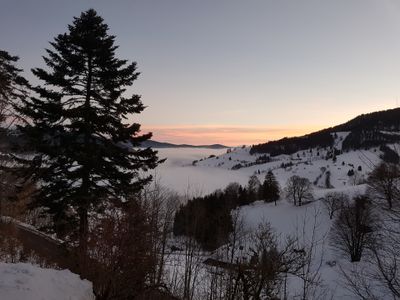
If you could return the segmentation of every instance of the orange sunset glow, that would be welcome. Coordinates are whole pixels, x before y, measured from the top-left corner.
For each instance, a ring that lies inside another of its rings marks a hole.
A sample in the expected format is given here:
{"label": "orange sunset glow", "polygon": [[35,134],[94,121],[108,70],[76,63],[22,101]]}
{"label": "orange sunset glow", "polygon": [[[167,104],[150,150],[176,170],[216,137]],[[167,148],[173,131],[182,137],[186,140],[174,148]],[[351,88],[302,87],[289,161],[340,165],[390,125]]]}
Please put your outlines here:
{"label": "orange sunset glow", "polygon": [[309,133],[313,131],[321,129],[323,127],[311,126],[286,127],[248,126],[233,126],[211,125],[198,126],[182,125],[177,126],[145,126],[142,128],[142,132],[153,132],[153,139],[159,141],[166,141],[178,144],[184,143],[196,145],[213,144],[223,144],[229,146],[236,146],[244,144],[249,145],[262,143],[268,140],[275,140],[280,138],[301,135]]}

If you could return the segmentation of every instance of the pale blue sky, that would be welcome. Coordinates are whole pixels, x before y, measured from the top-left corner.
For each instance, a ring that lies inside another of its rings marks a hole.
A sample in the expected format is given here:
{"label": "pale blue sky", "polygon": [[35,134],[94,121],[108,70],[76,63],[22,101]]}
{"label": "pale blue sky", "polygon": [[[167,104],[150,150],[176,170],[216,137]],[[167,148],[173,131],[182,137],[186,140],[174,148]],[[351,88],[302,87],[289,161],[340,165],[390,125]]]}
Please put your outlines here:
{"label": "pale blue sky", "polygon": [[[0,23],[1,48],[21,57],[20,65],[27,71],[27,77],[31,79],[29,68],[43,66],[41,58],[48,43],[59,33],[65,32],[68,24],[85,9],[94,8],[105,20],[120,47],[119,57],[137,61],[141,74],[133,90],[142,95],[143,101],[148,107],[139,118],[145,129],[153,130],[157,139],[197,143],[207,142],[250,143],[337,124],[364,112],[395,107],[400,94],[400,1],[388,0],[337,0],[333,1],[313,0],[259,0],[198,0],[121,1],[91,0],[70,1],[52,0],[1,0]],[[177,134],[181,128],[185,134]]]}

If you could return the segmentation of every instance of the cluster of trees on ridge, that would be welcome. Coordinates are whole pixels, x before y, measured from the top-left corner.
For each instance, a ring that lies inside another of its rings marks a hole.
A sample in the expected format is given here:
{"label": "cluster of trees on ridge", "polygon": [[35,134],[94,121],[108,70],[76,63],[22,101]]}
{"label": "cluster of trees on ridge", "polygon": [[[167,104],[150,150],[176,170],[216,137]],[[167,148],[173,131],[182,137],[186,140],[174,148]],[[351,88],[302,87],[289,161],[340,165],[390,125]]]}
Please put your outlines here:
{"label": "cluster of trees on ridge", "polygon": [[299,151],[314,148],[323,147],[334,147],[334,132],[349,131],[350,133],[344,140],[342,146],[343,151],[354,149],[361,149],[384,145],[384,144],[396,142],[400,140],[400,136],[388,134],[384,131],[400,131],[400,108],[396,108],[389,110],[371,113],[359,116],[346,123],[306,135],[300,137],[284,138],[276,141],[272,141],[252,146],[250,153],[268,153],[272,156],[276,156],[282,154],[292,154]]}

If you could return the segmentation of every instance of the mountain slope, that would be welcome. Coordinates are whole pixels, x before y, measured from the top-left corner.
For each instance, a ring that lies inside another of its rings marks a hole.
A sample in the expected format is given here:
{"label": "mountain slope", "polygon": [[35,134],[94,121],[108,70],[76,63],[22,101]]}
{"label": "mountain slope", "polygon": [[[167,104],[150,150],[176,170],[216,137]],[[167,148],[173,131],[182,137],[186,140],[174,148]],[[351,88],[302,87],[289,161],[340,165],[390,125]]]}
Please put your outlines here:
{"label": "mountain slope", "polygon": [[283,154],[292,154],[298,151],[305,150],[310,148],[325,147],[334,147],[335,138],[334,134],[338,132],[349,132],[342,144],[342,149],[345,151],[351,149],[355,150],[377,146],[389,143],[393,143],[400,140],[400,135],[396,133],[400,132],[400,108],[393,109],[365,114],[363,114],[345,123],[329,128],[299,137],[285,138],[275,141],[255,145],[251,148],[250,153],[268,153],[272,156]]}

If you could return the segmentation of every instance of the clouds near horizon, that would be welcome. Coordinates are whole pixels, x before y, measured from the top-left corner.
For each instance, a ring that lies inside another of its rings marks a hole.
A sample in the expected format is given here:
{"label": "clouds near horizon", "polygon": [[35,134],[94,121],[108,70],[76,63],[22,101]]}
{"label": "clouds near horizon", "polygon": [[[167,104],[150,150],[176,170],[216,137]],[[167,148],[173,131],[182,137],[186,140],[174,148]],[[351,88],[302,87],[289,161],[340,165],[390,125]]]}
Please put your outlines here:
{"label": "clouds near horizon", "polygon": [[215,144],[217,143],[229,146],[238,146],[244,144],[249,145],[256,144],[289,136],[303,135],[315,130],[320,129],[315,127],[291,127],[283,128],[263,126],[234,126],[212,125],[195,126],[187,125],[165,126],[149,126],[147,125],[142,127],[142,132],[153,132],[153,139],[159,141],[175,143],[179,144],[184,143],[197,145],[206,144]]}

